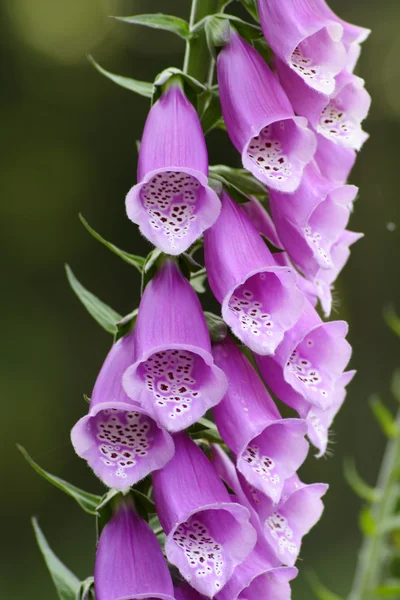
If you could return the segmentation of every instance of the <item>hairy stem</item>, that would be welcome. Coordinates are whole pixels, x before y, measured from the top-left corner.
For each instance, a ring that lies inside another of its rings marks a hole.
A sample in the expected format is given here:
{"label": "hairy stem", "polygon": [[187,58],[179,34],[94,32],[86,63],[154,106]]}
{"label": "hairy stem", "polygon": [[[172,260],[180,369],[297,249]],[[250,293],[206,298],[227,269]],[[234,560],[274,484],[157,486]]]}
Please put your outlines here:
{"label": "hairy stem", "polygon": [[[212,79],[213,67],[212,60],[208,49],[204,29],[187,41],[184,62],[183,71],[192,76],[201,82],[211,83],[210,76]],[[192,0],[192,4],[190,18],[190,29],[192,30],[196,23],[208,15],[218,12],[220,0]]]}
{"label": "hairy stem", "polygon": [[373,505],[372,514],[377,530],[373,536],[365,537],[360,553],[352,589],[348,600],[371,600],[377,598],[375,591],[382,581],[382,572],[387,555],[385,546],[387,538],[387,533],[384,526],[392,516],[394,512],[398,496],[397,484],[400,461],[400,409],[396,417],[397,434],[388,442],[378,477],[377,489],[380,499]]}

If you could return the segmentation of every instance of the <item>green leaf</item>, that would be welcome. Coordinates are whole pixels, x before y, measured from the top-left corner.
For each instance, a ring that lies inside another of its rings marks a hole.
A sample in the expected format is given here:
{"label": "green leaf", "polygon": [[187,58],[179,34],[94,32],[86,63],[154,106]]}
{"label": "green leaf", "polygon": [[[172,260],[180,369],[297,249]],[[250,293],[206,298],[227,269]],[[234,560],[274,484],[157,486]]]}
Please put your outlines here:
{"label": "green leaf", "polygon": [[198,293],[206,293],[205,282],[207,279],[207,273],[205,268],[203,268],[201,269],[195,273],[191,273],[190,278],[190,283],[195,291]]}
{"label": "green leaf", "polygon": [[246,195],[261,196],[266,196],[267,190],[265,186],[260,182],[250,173],[247,170],[239,168],[235,168],[224,165],[212,165],[209,170],[213,176],[220,177],[227,181],[232,186],[236,187],[241,192]]}
{"label": "green leaf", "polygon": [[391,304],[384,309],[384,316],[385,320],[388,325],[396,335],[400,337],[400,318]]}
{"label": "green leaf", "polygon": [[144,257],[128,253],[122,250],[113,244],[104,239],[103,237],[92,228],[81,214],[79,214],[79,218],[84,226],[91,235],[102,244],[127,263],[133,266],[141,273],[145,262],[145,258]]}
{"label": "green leaf", "polygon": [[126,334],[133,330],[136,320],[138,314],[138,310],[136,307],[132,312],[125,316],[116,324],[117,330],[115,337],[115,341],[121,338]]}
{"label": "green leaf", "polygon": [[91,575],[91,577],[89,577],[81,583],[80,588],[77,595],[76,600],[93,600],[94,596],[94,579]]}
{"label": "green leaf", "polygon": [[195,106],[197,103],[197,96],[207,90],[206,86],[196,79],[179,69],[174,67],[169,67],[157,75],[154,82],[154,90],[152,102],[154,103],[160,96],[163,88],[172,77],[180,79],[185,88],[185,93]]}
{"label": "green leaf", "polygon": [[348,458],[344,462],[344,472],[345,478],[347,482],[356,494],[361,498],[371,503],[374,503],[380,500],[381,495],[378,490],[371,486],[366,483],[365,482],[358,473],[353,459]]}
{"label": "green leaf", "polygon": [[90,314],[106,331],[114,335],[117,333],[116,323],[122,319],[121,315],[99,299],[85,288],[77,279],[68,265],[65,265],[66,272],[68,280],[74,292]]}
{"label": "green leaf", "polygon": [[209,331],[211,340],[215,343],[223,341],[226,337],[228,333],[228,329],[226,324],[222,318],[210,312],[206,311],[204,314],[206,319],[207,326]]}
{"label": "green leaf", "polygon": [[364,535],[368,537],[372,537],[376,535],[377,531],[377,525],[369,507],[363,507],[360,513],[359,520],[360,529]]}
{"label": "green leaf", "polygon": [[60,600],[76,600],[78,594],[80,589],[80,581],[60,560],[54,553],[50,547],[35,518],[32,518],[32,523],[36,539],[49,571],[57,591],[58,596]]}
{"label": "green leaf", "polygon": [[120,496],[122,493],[115,489],[111,489],[100,499],[100,503],[96,507],[97,520],[96,518],[97,537],[99,538],[102,530],[112,516],[113,505],[117,500],[117,496]]}
{"label": "green leaf", "polygon": [[126,17],[113,17],[116,19],[123,22],[146,26],[151,28],[165,30],[173,33],[184,39],[188,39],[190,36],[190,30],[188,22],[178,17],[159,13],[154,13],[152,14],[145,14]]}
{"label": "green leaf", "polygon": [[216,58],[215,48],[219,48],[225,46],[230,40],[231,31],[229,21],[225,15],[215,15],[208,17],[205,21],[205,27],[204,27],[209,50],[214,59]]}
{"label": "green leaf", "polygon": [[234,27],[238,32],[241,36],[249,42],[256,40],[262,37],[262,31],[259,25],[250,23],[239,18],[233,15],[226,14],[228,15],[224,15],[226,19],[229,19]]}
{"label": "green leaf", "polygon": [[156,508],[154,502],[147,496],[138,490],[134,488],[132,488],[131,492],[133,496],[135,504],[137,510],[145,520],[149,520],[148,519],[149,514],[156,514]]}
{"label": "green leaf", "polygon": [[201,109],[200,114],[200,118],[203,130],[204,136],[210,131],[218,126],[222,121],[222,114],[218,91],[210,90],[206,91],[208,92],[204,92],[205,96]]}
{"label": "green leaf", "polygon": [[259,20],[258,10],[257,5],[257,0],[241,0],[244,6],[252,17],[258,22]]}
{"label": "green leaf", "polygon": [[372,396],[369,401],[372,410],[383,432],[387,437],[392,438],[398,435],[399,431],[394,418],[390,410],[386,407],[378,396]]}
{"label": "green leaf", "polygon": [[158,248],[154,248],[145,259],[145,263],[142,272],[141,293],[143,294],[145,288],[148,283],[152,278],[157,269],[157,262],[162,255],[162,253]]}
{"label": "green leaf", "polygon": [[146,82],[123,76],[115,74],[106,70],[97,63],[92,56],[88,55],[88,59],[99,72],[106,77],[118,85],[133,92],[137,94],[148,98],[152,98],[153,92],[153,84],[149,82]]}
{"label": "green leaf", "polygon": [[48,481],[53,485],[73,498],[81,507],[84,511],[95,516],[97,514],[96,510],[102,497],[84,491],[79,488],[60,478],[47,472],[38,465],[30,456],[26,450],[21,445],[17,444],[18,449],[29,464],[39,475]]}
{"label": "green leaf", "polygon": [[316,574],[312,572],[308,572],[307,578],[312,589],[316,597],[320,600],[342,600],[340,596],[332,592],[322,584]]}

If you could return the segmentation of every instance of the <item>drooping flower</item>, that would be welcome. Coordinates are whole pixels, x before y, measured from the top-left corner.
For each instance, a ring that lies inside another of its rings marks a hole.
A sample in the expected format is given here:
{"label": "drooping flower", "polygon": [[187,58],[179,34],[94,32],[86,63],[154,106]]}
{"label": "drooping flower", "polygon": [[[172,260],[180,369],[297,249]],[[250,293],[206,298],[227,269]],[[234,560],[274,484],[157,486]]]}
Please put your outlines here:
{"label": "drooping flower", "polygon": [[337,145],[326,137],[317,133],[317,149],[314,157],[322,175],[333,182],[339,184],[345,184],[354,165],[356,160],[356,152],[352,149]]}
{"label": "drooping flower", "polygon": [[287,332],[284,339],[277,349],[275,355],[271,357],[256,357],[262,376],[272,390],[282,401],[286,402],[284,390],[269,376],[270,364],[276,365],[283,375],[283,380],[310,404],[324,410],[332,406],[336,401],[336,387],[351,356],[351,347],[345,339],[348,329],[347,322],[341,321],[322,322],[315,309],[307,302],[304,312],[294,327]]}
{"label": "drooping flower", "polygon": [[243,166],[269,187],[286,192],[293,192],[300,182],[305,165],[311,160],[316,148],[316,137],[307,127],[306,119],[295,115],[287,96],[276,78],[258,52],[235,33],[231,32],[230,42],[219,53],[217,67],[222,111],[229,136],[242,157]]}
{"label": "drooping flower", "polygon": [[319,520],[324,508],[321,499],[328,489],[328,485],[321,483],[304,485],[296,474],[286,480],[281,498],[278,504],[274,504],[270,498],[252,486],[241,474],[237,473],[232,462],[226,454],[219,446],[213,445],[213,463],[219,475],[235,493],[242,504],[248,507],[252,514],[252,523],[256,520],[254,513],[259,521],[263,539],[268,543],[269,550],[263,552],[273,565],[276,561],[292,567],[297,560],[301,547],[302,539]]}
{"label": "drooping flower", "polygon": [[162,467],[173,457],[174,445],[171,435],[160,427],[142,407],[128,397],[122,388],[122,376],[127,367],[133,363],[134,346],[131,334],[127,334],[113,345],[100,371],[93,390],[88,414],[78,421],[71,432],[72,443],[77,454],[86,460],[97,476],[109,487],[124,490],[133,485],[153,471]]}
{"label": "drooping flower", "polygon": [[337,243],[344,231],[350,216],[350,211],[358,190],[357,186],[349,185],[337,185],[323,177],[313,161],[305,170],[301,185],[293,194],[281,194],[270,190],[270,206],[273,219],[279,238],[292,261],[309,280],[313,281],[321,269],[333,269],[334,265],[331,253],[332,246]]}
{"label": "drooping flower", "polygon": [[326,452],[329,440],[329,430],[336,415],[344,402],[346,394],[346,387],[355,375],[355,371],[351,371],[345,372],[337,379],[334,390],[334,401],[329,408],[322,409],[312,404],[301,394],[297,391],[288,383],[284,380],[284,373],[280,365],[273,361],[262,361],[260,367],[263,377],[271,390],[284,402],[293,408],[298,413],[300,417],[306,420],[308,427],[308,437],[312,443],[319,451],[317,457],[323,456]]}
{"label": "drooping flower", "polygon": [[202,309],[198,297],[173,260],[165,259],[164,264],[146,287],[140,303],[134,334],[135,344],[135,355],[134,360],[123,376],[123,385],[128,396],[138,401],[148,413],[169,431],[177,431],[185,428],[197,421],[206,411],[220,401],[226,390],[227,385],[226,378],[222,371],[214,365],[209,334]]}
{"label": "drooping flower", "polygon": [[303,420],[289,418],[283,419],[261,380],[249,362],[233,342],[227,338],[222,342],[214,345],[213,351],[215,362],[226,373],[229,383],[227,392],[221,402],[213,410],[215,421],[222,438],[235,455],[237,467],[251,485],[268,495],[275,504],[279,501],[285,481],[294,474],[304,461],[308,452],[308,444],[304,438],[307,431],[307,425]]}
{"label": "drooping flower", "polygon": [[174,591],[171,577],[156,536],[147,523],[140,518],[133,507],[125,501],[121,501],[113,515],[102,531],[97,550],[94,576],[96,600],[121,600],[125,599],[134,600],[174,600]]}
{"label": "drooping flower", "polygon": [[364,86],[364,80],[345,70],[338,74],[335,79],[335,90],[330,95],[322,93],[311,88],[285,63],[277,58],[275,62],[280,81],[288,96],[296,113],[307,118],[309,123],[315,131],[340,146],[359,150],[369,136],[362,129],[361,123],[367,115],[372,101]]}
{"label": "drooping flower", "polygon": [[139,183],[132,187],[126,198],[126,207],[128,216],[133,222],[138,224],[143,235],[167,254],[176,255],[186,250],[217,219],[220,209],[220,203],[216,194],[208,185],[208,156],[204,138],[197,112],[185,96],[178,83],[170,83],[168,88],[150,110],[141,141],[137,175]]}
{"label": "drooping flower", "polygon": [[256,540],[256,533],[249,521],[250,513],[246,508],[233,501],[213,467],[199,447],[182,432],[174,436],[176,451],[174,457],[165,468],[154,473],[153,477],[154,495],[158,515],[162,526],[167,535],[165,550],[168,560],[178,568],[184,578],[199,592],[211,598],[223,588],[237,566],[241,564],[254,547]]}
{"label": "drooping flower", "polygon": [[258,354],[272,354],[283,338],[285,332],[295,324],[303,308],[304,297],[296,285],[296,275],[293,269],[276,265],[273,256],[243,210],[232,201],[227,194],[223,192],[221,214],[216,224],[205,233],[204,240],[205,263],[211,288],[218,301],[222,304],[222,316],[238,338]]}
{"label": "drooping flower", "polygon": [[[261,25],[265,38],[277,57],[285,63],[309,86],[315,90],[329,96],[335,91],[335,77],[346,67],[348,62],[353,66],[354,56],[348,57],[348,50],[344,42],[344,29],[343,24],[326,5],[325,0],[286,0],[282,2],[278,0],[258,0],[258,6]],[[364,36],[360,35],[353,39],[361,42]]]}

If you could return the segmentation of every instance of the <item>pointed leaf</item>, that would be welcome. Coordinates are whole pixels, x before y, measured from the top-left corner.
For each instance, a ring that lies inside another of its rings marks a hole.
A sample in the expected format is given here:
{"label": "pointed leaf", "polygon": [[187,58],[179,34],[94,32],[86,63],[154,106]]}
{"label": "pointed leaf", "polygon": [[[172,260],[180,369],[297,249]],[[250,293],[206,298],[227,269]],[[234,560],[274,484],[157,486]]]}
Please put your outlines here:
{"label": "pointed leaf", "polygon": [[88,55],[88,59],[99,72],[106,77],[118,85],[135,93],[144,97],[151,98],[153,94],[153,84],[149,82],[146,82],[115,74],[106,70],[97,63],[92,56]]}
{"label": "pointed leaf", "polygon": [[374,503],[380,500],[381,495],[378,490],[371,486],[366,483],[361,477],[358,473],[355,464],[354,460],[349,458],[344,461],[344,472],[345,478],[348,483],[355,493],[361,498],[371,503]]}
{"label": "pointed leaf", "polygon": [[246,169],[234,168],[223,165],[214,165],[210,167],[210,173],[214,176],[221,177],[229,183],[230,185],[235,187],[246,196],[250,195],[257,196],[267,196],[267,188],[251,175]]}
{"label": "pointed leaf", "polygon": [[341,597],[327,589],[320,581],[315,573],[309,572],[307,575],[310,585],[316,597],[320,600],[342,600]]}
{"label": "pointed leaf", "polygon": [[33,469],[42,477],[48,481],[53,485],[76,500],[83,510],[88,513],[93,515],[97,514],[96,510],[101,500],[100,496],[86,492],[64,480],[47,472],[43,469],[33,460],[25,449],[21,445],[17,444],[17,447],[23,456]]}
{"label": "pointed leaf", "polygon": [[108,332],[115,335],[117,331],[116,323],[121,320],[122,316],[86,289],[77,279],[68,265],[65,265],[66,272],[68,280],[72,288],[79,299],[94,319]]}
{"label": "pointed leaf", "polygon": [[370,405],[373,412],[383,432],[387,437],[392,438],[396,436],[399,432],[397,425],[393,416],[389,409],[385,406],[378,396],[372,396],[370,399]]}
{"label": "pointed leaf", "polygon": [[257,4],[257,0],[241,0],[243,4],[251,16],[257,21],[259,21],[258,11]]}
{"label": "pointed leaf", "polygon": [[125,17],[116,16],[114,18],[120,21],[128,23],[146,26],[151,28],[165,30],[173,33],[184,39],[190,38],[190,30],[188,22],[175,16],[158,13],[154,13],[152,14],[144,14]]}
{"label": "pointed leaf", "polygon": [[102,531],[104,527],[112,516],[113,505],[118,499],[117,497],[122,493],[115,489],[110,489],[100,500],[100,502],[96,508],[96,512],[97,516],[96,522],[97,538],[99,538]]}
{"label": "pointed leaf", "polygon": [[219,48],[225,46],[230,40],[231,31],[229,21],[226,17],[226,15],[214,15],[209,17],[205,21],[205,33],[208,47],[213,58],[216,59],[216,55],[215,48]]}
{"label": "pointed leaf", "polygon": [[225,17],[230,20],[233,26],[244,39],[250,43],[254,40],[258,39],[262,37],[262,31],[260,26],[256,24],[250,23],[239,18],[233,15],[228,15],[228,13]]}
{"label": "pointed leaf", "polygon": [[133,266],[141,273],[145,262],[145,258],[144,257],[128,253],[122,250],[113,244],[104,239],[103,237],[92,228],[81,214],[78,215],[82,223],[89,233],[97,240],[127,263]]}
{"label": "pointed leaf", "polygon": [[157,260],[161,257],[162,253],[158,248],[154,248],[145,259],[145,263],[142,272],[141,293],[143,294],[144,289],[151,279],[156,271],[157,267]]}
{"label": "pointed leaf", "polygon": [[207,273],[205,269],[206,268],[203,268],[201,269],[195,273],[191,273],[190,279],[190,283],[195,291],[198,293],[206,293],[205,282],[207,278]]}
{"label": "pointed leaf", "polygon": [[33,517],[32,522],[37,542],[41,551],[57,591],[58,597],[62,600],[76,600],[78,594],[80,589],[80,581],[60,560],[54,553],[48,544],[46,539],[39,526],[37,520]]}
{"label": "pointed leaf", "polygon": [[217,127],[220,122],[222,122],[222,114],[220,102],[218,92],[213,90],[209,90],[206,92],[204,92],[204,98],[202,98],[202,104],[200,112],[200,118],[203,130],[204,135],[216,127]]}
{"label": "pointed leaf", "polygon": [[115,341],[119,340],[123,336],[133,330],[136,320],[138,313],[138,309],[136,308],[130,313],[122,318],[116,325],[117,329],[117,333],[115,337]]}
{"label": "pointed leaf", "polygon": [[94,596],[94,579],[91,575],[91,577],[89,577],[81,583],[80,588],[77,595],[76,600],[93,600]]}

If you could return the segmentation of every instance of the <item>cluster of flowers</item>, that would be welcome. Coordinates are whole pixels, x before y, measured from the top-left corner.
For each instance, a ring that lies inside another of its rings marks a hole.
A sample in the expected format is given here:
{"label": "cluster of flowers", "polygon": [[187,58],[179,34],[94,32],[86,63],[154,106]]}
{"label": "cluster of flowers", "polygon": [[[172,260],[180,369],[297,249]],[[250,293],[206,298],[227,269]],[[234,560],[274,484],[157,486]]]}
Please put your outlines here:
{"label": "cluster of flowers", "polygon": [[[141,141],[137,183],[127,195],[127,213],[148,239],[166,254],[158,271],[144,290],[134,329],[113,345],[97,378],[88,413],[74,427],[71,438],[75,449],[107,486],[125,491],[151,473],[158,518],[166,536],[165,556],[184,578],[175,587],[155,533],[127,500],[122,502],[100,536],[95,569],[96,600],[139,598],[193,600],[203,597],[224,600],[288,599],[302,538],[321,516],[327,484],[303,484],[296,473],[308,453],[306,434],[321,455],[326,451],[329,426],[342,403],[353,372],[344,372],[352,351],[346,340],[347,324],[342,321],[323,322],[315,309],[318,298],[329,316],[332,283],[348,258],[349,246],[360,236],[345,229],[357,188],[345,183],[359,148],[367,137],[359,125],[369,109],[369,97],[362,83],[352,72],[367,31],[339,20],[322,0],[259,0],[259,10],[264,36],[274,52],[273,73],[257,51],[232,30],[229,41],[219,53],[217,67],[222,110],[229,137],[242,155],[243,166],[268,187],[271,217],[255,198],[240,207],[223,191],[220,198],[208,184],[208,156],[199,118],[176,79],[171,79],[150,111]],[[173,255],[181,254],[202,234],[209,285],[222,307],[222,316],[237,338],[253,352],[258,372],[230,336],[212,347],[206,321],[196,293],[181,272]],[[212,446],[211,460],[184,430],[193,425],[211,408],[220,435],[233,460],[219,443]],[[300,418],[282,418],[258,373],[278,398],[296,411]],[[260,233],[282,251],[272,254]]]}

